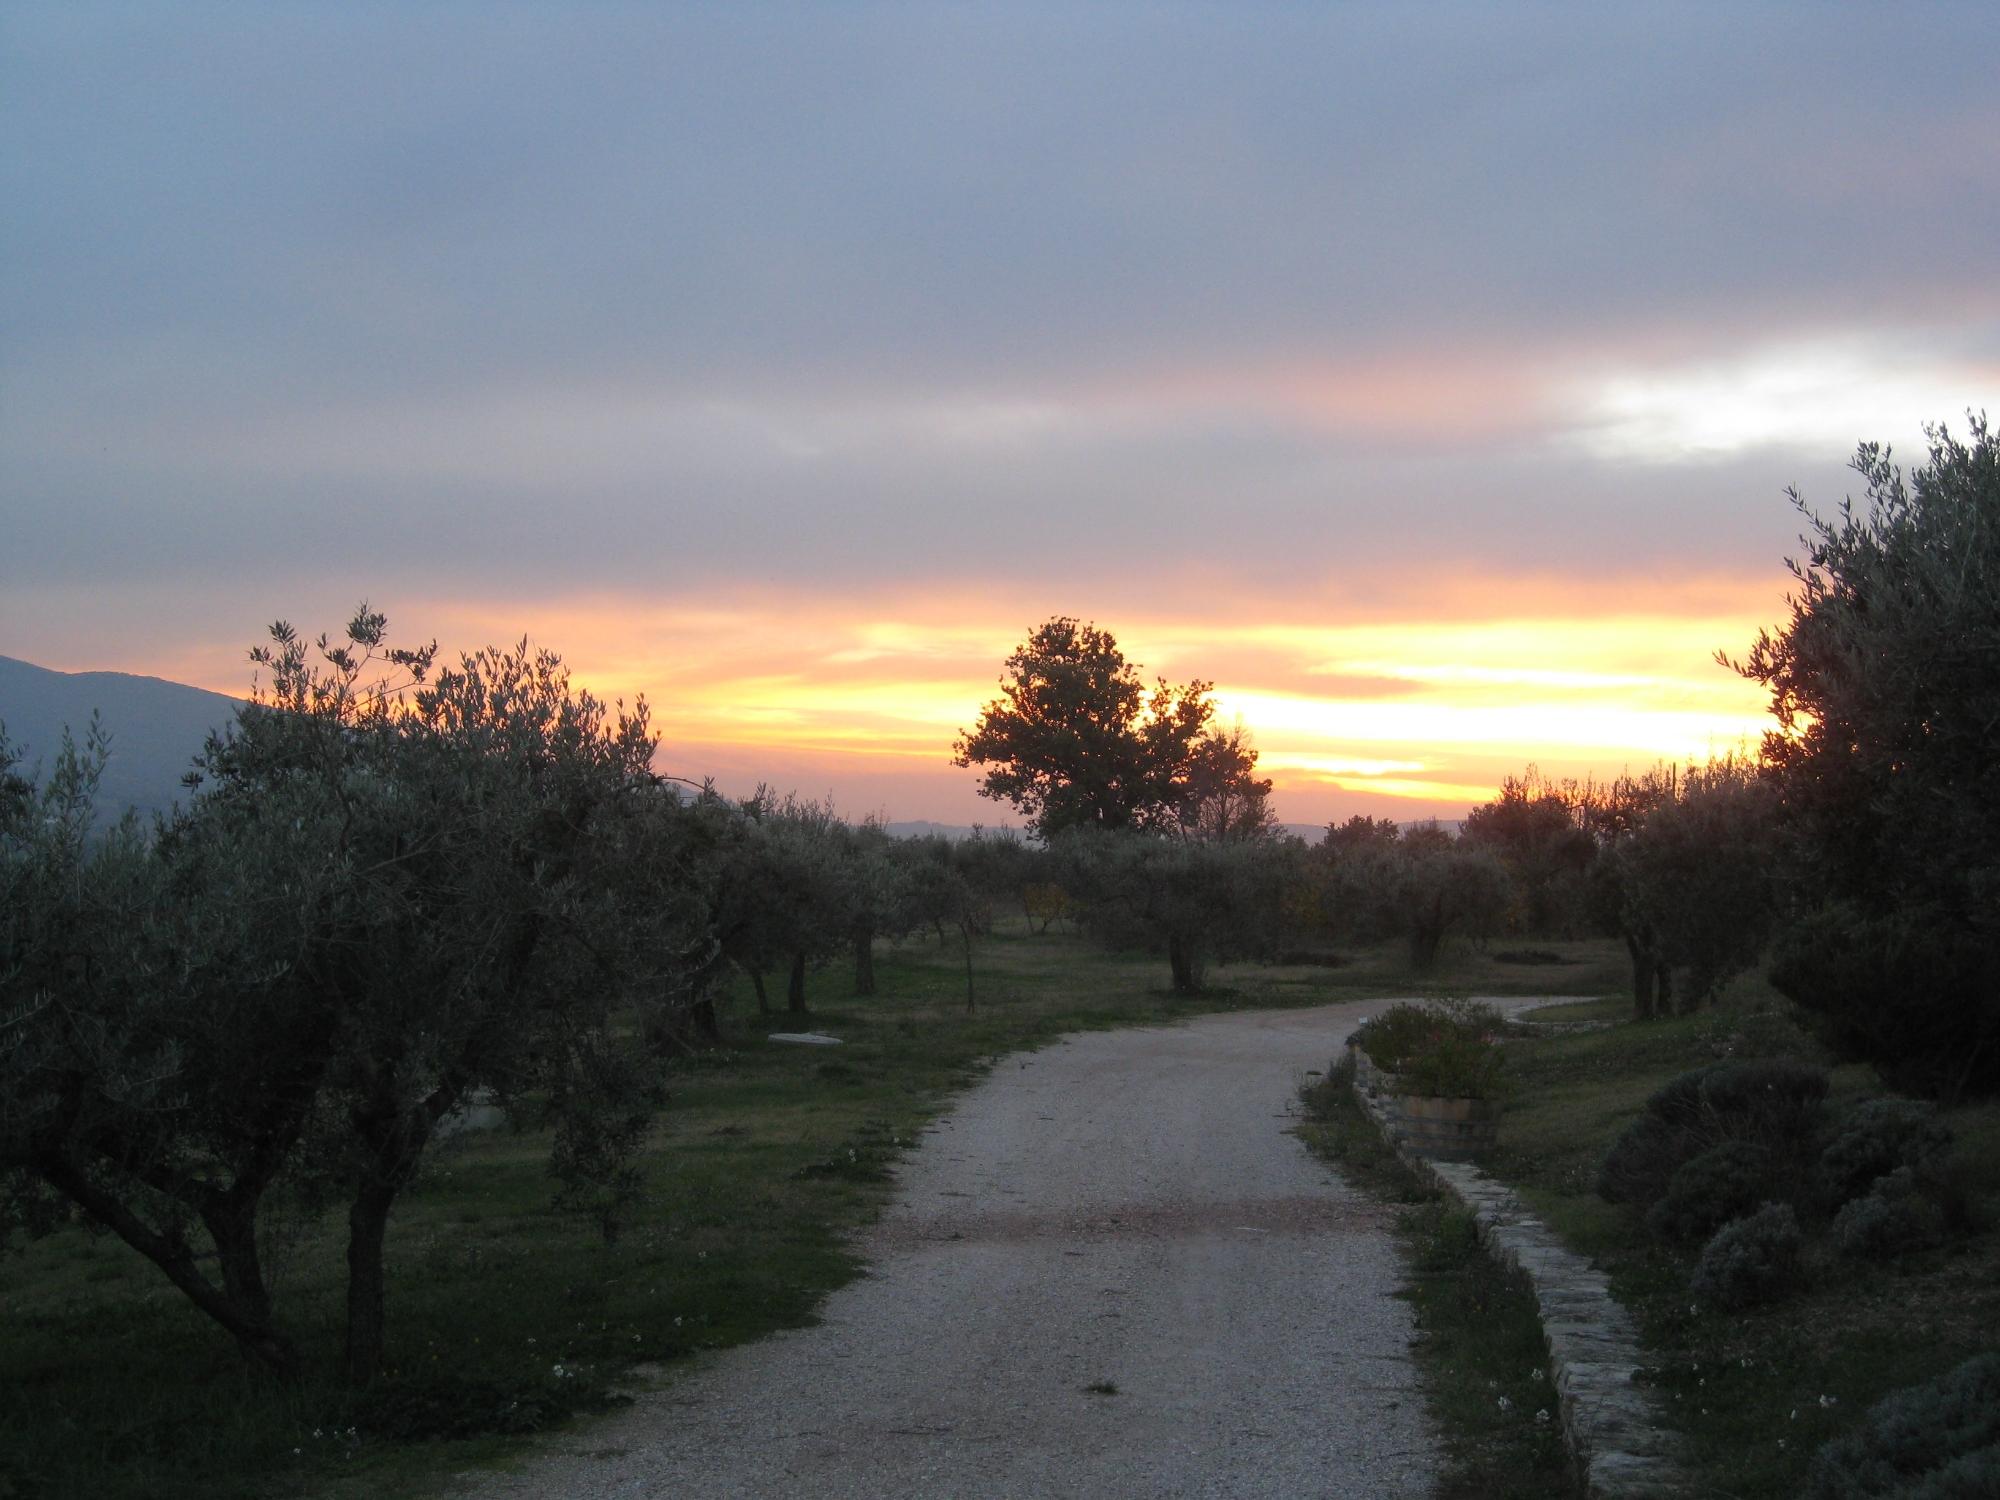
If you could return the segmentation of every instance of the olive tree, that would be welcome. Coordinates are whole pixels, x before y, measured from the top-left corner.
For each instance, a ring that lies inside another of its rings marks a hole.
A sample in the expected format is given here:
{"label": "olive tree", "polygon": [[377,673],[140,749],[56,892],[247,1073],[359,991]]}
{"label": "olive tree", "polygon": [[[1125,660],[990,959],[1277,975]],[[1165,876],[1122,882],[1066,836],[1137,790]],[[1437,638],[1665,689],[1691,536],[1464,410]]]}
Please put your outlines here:
{"label": "olive tree", "polygon": [[1967,441],[1931,427],[1927,460],[1906,475],[1877,444],[1862,444],[1852,463],[1867,487],[1864,507],[1844,501],[1831,518],[1814,513],[1794,491],[1791,498],[1806,522],[1803,556],[1789,563],[1796,584],[1788,621],[1759,635],[1738,669],[1768,690],[1776,724],[1763,743],[1792,852],[1801,910],[1774,963],[1773,983],[1822,1019],[1828,1039],[1846,1055],[1876,1063],[1893,1082],[1942,1095],[2000,1090],[2000,653],[2000,448],[1984,415],[1969,415]]}
{"label": "olive tree", "polygon": [[151,1261],[177,1289],[235,1339],[249,1360],[282,1376],[296,1371],[297,1347],[274,1320],[257,1241],[258,1211],[288,1164],[312,1105],[311,1070],[260,1050],[294,998],[277,945],[265,947],[263,967],[235,964],[260,919],[255,903],[190,904],[188,885],[129,818],[93,840],[94,797],[107,752],[95,729],[82,748],[66,739],[39,791],[12,774],[14,754],[0,742],[0,949],[0,1175],[6,1202],[0,1225],[42,1233],[80,1212]]}
{"label": "olive tree", "polygon": [[[11,1001],[0,1069],[0,1137],[11,1182],[55,1194],[137,1247],[265,1366],[285,1373],[296,1359],[272,1309],[257,1257],[259,1208],[282,1181],[346,1206],[348,1283],[345,1369],[356,1383],[371,1380],[383,1360],[386,1294],[383,1247],[390,1214],[445,1120],[479,1095],[552,1122],[565,1190],[612,1227],[634,1184],[627,1163],[658,1095],[647,1057],[610,1022],[614,1006],[659,1004],[706,964],[711,941],[692,902],[664,898],[659,797],[645,707],[615,712],[572,685],[549,652],[483,651],[433,674],[433,652],[387,649],[385,618],[363,607],[341,643],[310,647],[286,625],[253,655],[271,679],[199,759],[197,793],[149,845],[128,832],[86,849],[89,758],[60,766],[33,817],[13,820],[4,840],[9,899],[5,981]],[[190,1235],[199,1224],[215,1246],[220,1282],[201,1274]]]}
{"label": "olive tree", "polygon": [[1188,820],[1261,826],[1270,783],[1253,777],[1256,755],[1242,735],[1214,731],[1210,683],[1198,680],[1176,689],[1162,679],[1150,691],[1109,632],[1066,616],[1042,624],[1008,659],[1000,697],[986,704],[978,724],[955,741],[954,765],[984,768],[979,795],[1011,803],[1045,841],[1069,828],[1175,830]]}
{"label": "olive tree", "polygon": [[1732,977],[1759,960],[1768,941],[1777,897],[1773,790],[1751,763],[1725,756],[1672,779],[1672,795],[1661,795],[1607,855],[1617,866],[1627,932],[1646,934],[1652,961],[1679,975],[1680,1006],[1684,1012],[1701,1007]]}
{"label": "olive tree", "polygon": [[1075,829],[1054,844],[1064,888],[1075,894],[1082,926],[1108,945],[1161,952],[1167,959],[1174,991],[1194,994],[1204,988],[1209,964],[1269,951],[1282,931],[1285,894],[1292,882],[1293,848],[1279,841],[1205,841]]}

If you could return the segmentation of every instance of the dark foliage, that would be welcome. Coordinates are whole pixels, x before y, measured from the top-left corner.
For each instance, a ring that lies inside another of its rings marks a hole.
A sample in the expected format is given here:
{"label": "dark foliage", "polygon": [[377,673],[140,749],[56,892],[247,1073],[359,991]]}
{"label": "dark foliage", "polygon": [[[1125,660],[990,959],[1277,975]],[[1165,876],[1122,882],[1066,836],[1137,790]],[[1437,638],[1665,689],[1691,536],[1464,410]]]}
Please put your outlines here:
{"label": "dark foliage", "polygon": [[1808,526],[1789,622],[1758,637],[1740,670],[1769,690],[1777,725],[1762,749],[1792,842],[1792,890],[1808,914],[1772,973],[1777,988],[1822,1018],[1827,1042],[1845,1057],[1874,1063],[1893,1087],[1947,1099],[2000,1090],[2000,753],[2000,447],[1983,416],[1969,416],[1969,444],[1931,428],[1928,461],[1905,476],[1878,445],[1862,445],[1852,463],[1868,487],[1864,511],[1845,502],[1831,519],[1815,515],[1794,495]]}
{"label": "dark foliage", "polygon": [[2000,1352],[1974,1356],[1936,1380],[1895,1392],[1876,1403],[1856,1429],[1826,1445],[1811,1461],[1805,1500],[1974,1500],[2000,1493]]}
{"label": "dark foliage", "polygon": [[1832,1224],[1832,1239],[1842,1255],[1859,1260],[1884,1260],[1940,1244],[1946,1235],[1946,1218],[1937,1204],[1923,1193],[1909,1168],[1900,1168],[1878,1180],[1871,1191],[1846,1203]]}
{"label": "dark foliage", "polygon": [[1677,1076],[1654,1093],[1642,1114],[1614,1144],[1601,1166],[1596,1190],[1608,1200],[1647,1210],[1665,1198],[1677,1173],[1696,1158],[1728,1141],[1756,1147],[1769,1164],[1767,1180],[1786,1198],[1801,1197],[1816,1147],[1827,1082],[1823,1071],[1788,1060],[1757,1060],[1713,1065]]}
{"label": "dark foliage", "polygon": [[1691,1290],[1702,1300],[1725,1309],[1738,1310],[1779,1300],[1801,1285],[1803,1240],[1794,1209],[1787,1203],[1767,1203],[1753,1213],[1722,1226],[1704,1248],[1690,1281]]}
{"label": "dark foliage", "polygon": [[1940,905],[1908,905],[1873,914],[1857,903],[1838,903],[1804,916],[1782,937],[1774,952],[1770,974],[1774,986],[1816,1017],[1822,1038],[1838,1055],[1873,1062],[1890,1087],[1947,1098],[1990,1090],[2000,1078],[2000,943]]}
{"label": "dark foliage", "polygon": [[1904,1099],[1871,1099],[1859,1105],[1841,1120],[1821,1155],[1818,1172],[1820,1186],[1826,1206],[1833,1209],[1867,1193],[1876,1180],[1903,1167],[1927,1174],[1944,1156],[1953,1141],[1952,1133],[1930,1104]]}
{"label": "dark foliage", "polygon": [[1673,1174],[1664,1193],[1647,1213],[1647,1228],[1663,1238],[1679,1241],[1705,1239],[1727,1222],[1747,1215],[1772,1195],[1776,1178],[1773,1154],[1761,1145],[1745,1140],[1726,1140],[1681,1165]]}

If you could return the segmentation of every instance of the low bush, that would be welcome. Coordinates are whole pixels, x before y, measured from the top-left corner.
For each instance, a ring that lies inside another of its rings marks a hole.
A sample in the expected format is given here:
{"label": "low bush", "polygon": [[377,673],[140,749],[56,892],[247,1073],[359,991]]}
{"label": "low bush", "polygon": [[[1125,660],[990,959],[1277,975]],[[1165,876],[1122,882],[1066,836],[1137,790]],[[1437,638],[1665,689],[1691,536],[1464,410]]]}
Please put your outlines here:
{"label": "low bush", "polygon": [[1681,1074],[1657,1090],[1648,1100],[1643,1113],[1615,1142],[1600,1168],[1596,1189],[1604,1199],[1646,1210],[1665,1198],[1677,1173],[1696,1158],[1728,1141],[1758,1146],[1770,1159],[1766,1182],[1785,1189],[1781,1196],[1803,1198],[1802,1186],[1815,1153],[1828,1083],[1824,1071],[1789,1059],[1718,1063]]}
{"label": "low bush", "polygon": [[1829,1078],[1823,1069],[1789,1059],[1764,1059],[1723,1064],[1707,1072],[1700,1089],[1701,1106],[1710,1131],[1732,1138],[1755,1139],[1780,1154],[1805,1152],[1809,1154],[1819,1135]]}
{"label": "low bush", "polygon": [[1771,985],[1816,1017],[1821,1036],[1839,1057],[1872,1064],[1891,1088],[1948,1101],[2000,1093],[2000,936],[1977,928],[1949,909],[1917,906],[1882,914],[1864,913],[1852,907],[1832,907],[1802,919],[1783,935],[1773,951]]}
{"label": "low bush", "polygon": [[1818,1168],[1819,1185],[1828,1208],[1836,1208],[1866,1194],[1876,1180],[1904,1167],[1922,1175],[1931,1172],[1942,1160],[1952,1144],[1952,1134],[1933,1106],[1916,1100],[1871,1099],[1857,1106],[1841,1121],[1821,1155]]}
{"label": "low bush", "polygon": [[1879,1179],[1869,1193],[1846,1202],[1832,1223],[1833,1242],[1842,1255],[1854,1259],[1878,1261],[1941,1244],[1946,1234],[1945,1216],[1939,1205],[1921,1191],[1910,1169],[1905,1166]]}
{"label": "low bush", "polygon": [[1726,1140],[1684,1163],[1673,1173],[1664,1193],[1646,1214],[1648,1230],[1670,1240],[1706,1239],[1724,1224],[1747,1215],[1774,1195],[1774,1164],[1770,1151],[1752,1141]]}
{"label": "low bush", "polygon": [[1802,1279],[1802,1237],[1795,1212],[1789,1204],[1773,1202],[1720,1228],[1704,1248],[1689,1285],[1699,1299],[1733,1311],[1779,1300],[1798,1286]]}
{"label": "low bush", "polygon": [[1416,1002],[1399,1002],[1365,1021],[1352,1033],[1351,1040],[1357,1043],[1377,1067],[1388,1072],[1396,1072],[1404,1058],[1413,1054],[1436,1026],[1435,1018],[1427,1006]]}
{"label": "low bush", "polygon": [[1494,1007],[1462,999],[1399,1003],[1374,1016],[1351,1035],[1380,1071],[1397,1075],[1405,1092],[1452,1097],[1489,1098],[1497,1091],[1501,1062],[1495,1041],[1505,1019]]}
{"label": "low bush", "polygon": [[1644,1113],[1622,1132],[1601,1163],[1595,1185],[1598,1195],[1610,1202],[1645,1210],[1664,1197],[1676,1172],[1700,1151],[1692,1132],[1656,1114]]}
{"label": "low bush", "polygon": [[2000,1353],[1985,1353],[1964,1362],[1936,1380],[1892,1393],[1871,1407],[1857,1428],[1823,1447],[1812,1459],[1805,1500],[1968,1500],[2000,1493]]}
{"label": "low bush", "polygon": [[1400,1091],[1408,1094],[1459,1099],[1491,1099],[1498,1095],[1502,1086],[1503,1060],[1501,1051],[1488,1037],[1449,1031],[1405,1060],[1398,1075]]}

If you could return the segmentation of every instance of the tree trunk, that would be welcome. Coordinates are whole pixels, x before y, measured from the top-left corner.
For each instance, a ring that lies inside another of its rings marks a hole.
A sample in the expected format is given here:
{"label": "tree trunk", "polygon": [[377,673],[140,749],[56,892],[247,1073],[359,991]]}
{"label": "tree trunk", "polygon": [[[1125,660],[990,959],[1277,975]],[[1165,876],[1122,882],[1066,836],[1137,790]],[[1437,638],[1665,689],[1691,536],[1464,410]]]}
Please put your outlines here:
{"label": "tree trunk", "polygon": [[1442,930],[1439,925],[1426,921],[1420,921],[1412,927],[1410,934],[1410,953],[1412,968],[1419,972],[1427,972],[1435,967],[1442,940]]}
{"label": "tree trunk", "polygon": [[761,968],[752,967],[748,969],[757,1000],[759,1016],[766,1016],[772,1013],[763,974]]}
{"label": "tree trunk", "polygon": [[859,996],[872,996],[877,992],[873,960],[873,929],[857,929],[853,937],[853,949],[855,968],[855,993]]}
{"label": "tree trunk", "polygon": [[694,1003],[689,1012],[693,1031],[703,1040],[713,1042],[720,1040],[721,1034],[715,999],[710,993]]}
{"label": "tree trunk", "polygon": [[50,1185],[156,1265],[181,1292],[232,1335],[248,1358],[283,1382],[295,1379],[300,1371],[297,1353],[290,1340],[265,1320],[255,1319],[198,1271],[184,1240],[155,1230],[121,1201],[99,1187],[81,1167],[63,1157],[38,1162],[34,1170]]}
{"label": "tree trunk", "polygon": [[359,1388],[372,1382],[380,1372],[385,1344],[385,1295],[384,1242],[389,1211],[397,1190],[392,1186],[380,1182],[365,1184],[357,1193],[349,1214],[350,1233],[347,1256],[349,1282],[347,1302],[346,1373],[350,1384]]}
{"label": "tree trunk", "polygon": [[966,978],[966,997],[968,1013],[975,1009],[974,985],[974,974],[972,962],[972,952],[971,929],[969,924],[961,924],[960,930],[963,944]]}
{"label": "tree trunk", "polygon": [[[256,1203],[237,1200],[203,1214],[204,1223],[215,1243],[226,1296],[256,1323],[268,1327],[271,1321],[270,1296],[262,1274],[256,1235]],[[254,1352],[246,1347],[245,1353],[255,1358]]]}
{"label": "tree trunk", "polygon": [[803,952],[792,956],[787,989],[787,1012],[793,1014],[802,1015],[807,1013],[806,992],[806,961]]}
{"label": "tree trunk", "polygon": [[1196,994],[1202,989],[1203,967],[1199,945],[1176,933],[1168,938],[1168,951],[1173,991],[1182,994]]}
{"label": "tree trunk", "polygon": [[1632,986],[1635,1018],[1641,1021],[1652,1020],[1656,1014],[1656,964],[1651,954],[1629,933],[1625,939],[1631,964]]}

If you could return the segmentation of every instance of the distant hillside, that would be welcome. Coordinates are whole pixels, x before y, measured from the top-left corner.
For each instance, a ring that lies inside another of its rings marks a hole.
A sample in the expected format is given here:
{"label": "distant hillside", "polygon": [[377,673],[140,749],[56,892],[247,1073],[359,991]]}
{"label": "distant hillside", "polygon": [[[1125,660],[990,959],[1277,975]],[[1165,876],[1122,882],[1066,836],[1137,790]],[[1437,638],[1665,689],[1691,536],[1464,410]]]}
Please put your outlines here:
{"label": "distant hillside", "polygon": [[162,679],[115,672],[62,673],[0,655],[0,725],[21,756],[23,771],[32,776],[52,765],[65,726],[80,741],[96,711],[109,737],[110,756],[100,788],[99,811],[108,821],[132,806],[143,814],[166,810],[185,793],[179,782],[210,732],[231,720],[240,705],[237,699]]}

